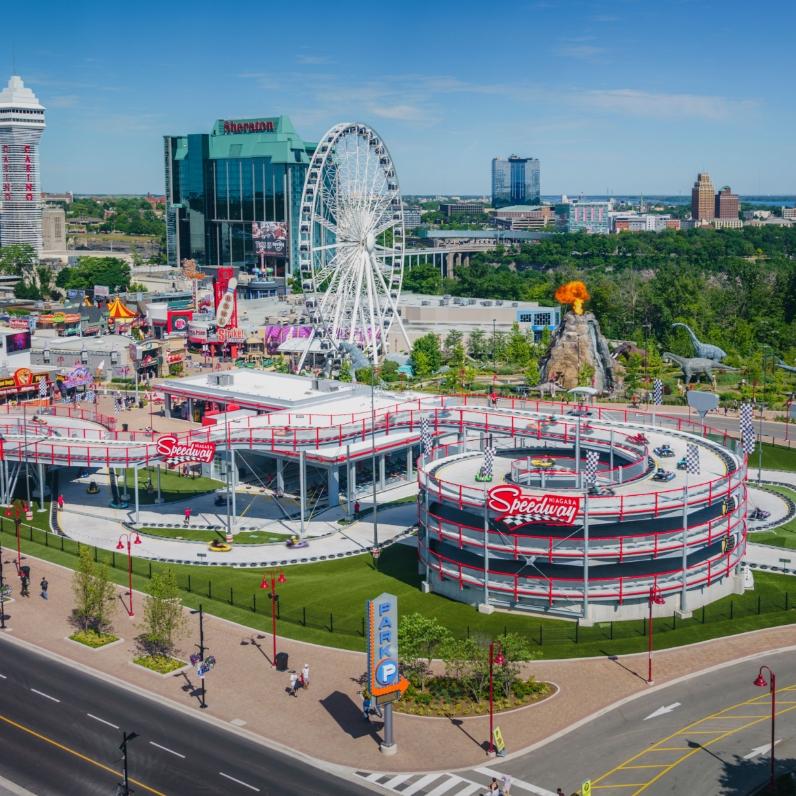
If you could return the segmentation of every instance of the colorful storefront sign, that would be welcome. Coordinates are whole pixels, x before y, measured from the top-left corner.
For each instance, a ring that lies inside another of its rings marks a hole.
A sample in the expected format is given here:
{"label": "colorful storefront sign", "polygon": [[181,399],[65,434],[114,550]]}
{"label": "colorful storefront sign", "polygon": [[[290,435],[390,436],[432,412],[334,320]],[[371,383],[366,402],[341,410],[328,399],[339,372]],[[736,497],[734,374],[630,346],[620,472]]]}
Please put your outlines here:
{"label": "colorful storefront sign", "polygon": [[487,494],[487,504],[489,509],[498,513],[498,521],[508,521],[513,527],[535,523],[555,525],[573,525],[580,509],[580,496],[544,494],[540,496],[523,492],[519,487],[513,484],[502,484],[492,487]]}
{"label": "colorful storefront sign", "polygon": [[365,613],[368,689],[376,699],[382,698],[386,702],[389,695],[400,695],[407,689],[408,681],[399,673],[398,658],[398,624],[397,597],[383,592],[379,597],[365,602]]}
{"label": "colorful storefront sign", "polygon": [[200,442],[192,441],[186,444],[180,442],[176,434],[167,434],[158,438],[156,444],[157,454],[163,457],[168,464],[180,464],[195,462],[210,464],[214,459],[216,447],[215,443],[209,442]]}

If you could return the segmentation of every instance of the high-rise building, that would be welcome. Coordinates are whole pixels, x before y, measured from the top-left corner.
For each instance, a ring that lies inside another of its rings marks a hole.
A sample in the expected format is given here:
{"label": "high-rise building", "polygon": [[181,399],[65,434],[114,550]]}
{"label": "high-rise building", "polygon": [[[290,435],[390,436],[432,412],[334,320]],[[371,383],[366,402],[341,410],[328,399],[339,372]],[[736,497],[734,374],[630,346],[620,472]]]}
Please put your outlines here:
{"label": "high-rise building", "polygon": [[611,202],[592,201],[594,202],[579,202],[570,204],[568,208],[567,232],[578,232],[582,231],[591,234],[609,234],[611,230],[610,212],[612,208]]}
{"label": "high-rise building", "polygon": [[512,154],[508,159],[492,158],[492,207],[521,204],[538,204],[540,200],[540,161],[536,158],[524,158]]}
{"label": "high-rise building", "polygon": [[305,174],[316,145],[303,141],[287,116],[241,120],[218,120],[209,134],[204,133],[164,137],[167,249],[169,265],[178,265],[185,259],[194,259],[199,266],[215,265],[265,268],[281,279],[297,267],[298,241],[298,221]]}
{"label": "high-rise building", "polygon": [[18,244],[30,244],[39,255],[42,249],[42,208],[40,182],[38,144],[45,126],[45,110],[33,92],[24,86],[22,79],[16,75],[11,77],[6,87],[0,91],[0,184],[2,188],[0,195],[0,247]]}
{"label": "high-rise building", "polygon": [[61,207],[45,207],[42,212],[42,227],[43,253],[58,252],[62,253],[66,251],[66,236],[65,231],[66,227],[65,210]]}
{"label": "high-rise building", "polygon": [[714,187],[707,173],[699,173],[697,179],[692,189],[692,219],[696,221],[711,220],[715,217],[715,200]]}
{"label": "high-rise building", "polygon": [[718,219],[738,219],[740,208],[739,196],[732,193],[729,186],[725,186],[716,194],[715,201],[715,217]]}

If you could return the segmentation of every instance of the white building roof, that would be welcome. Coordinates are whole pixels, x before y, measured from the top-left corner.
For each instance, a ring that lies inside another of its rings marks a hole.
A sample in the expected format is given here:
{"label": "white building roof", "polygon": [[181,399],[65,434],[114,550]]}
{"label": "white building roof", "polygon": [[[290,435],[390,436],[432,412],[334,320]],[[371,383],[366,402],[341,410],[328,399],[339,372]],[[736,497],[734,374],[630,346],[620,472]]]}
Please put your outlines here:
{"label": "white building roof", "polygon": [[40,110],[44,110],[44,106],[42,106],[33,91],[25,86],[21,77],[14,75],[10,79],[6,87],[0,91],[0,107],[10,107]]}

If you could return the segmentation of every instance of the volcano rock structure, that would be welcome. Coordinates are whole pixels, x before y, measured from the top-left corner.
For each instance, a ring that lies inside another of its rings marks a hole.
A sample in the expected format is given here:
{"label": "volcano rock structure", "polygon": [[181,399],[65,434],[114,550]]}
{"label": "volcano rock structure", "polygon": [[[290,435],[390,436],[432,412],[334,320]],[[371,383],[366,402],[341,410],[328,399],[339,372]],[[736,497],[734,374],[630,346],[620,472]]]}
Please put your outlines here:
{"label": "volcano rock structure", "polygon": [[585,365],[593,367],[594,375],[592,383],[583,386],[592,386],[601,393],[612,393],[617,386],[620,366],[612,359],[606,340],[601,332],[599,324],[593,313],[576,314],[570,310],[565,316],[562,322],[554,333],[547,351],[539,362],[543,381],[555,381],[567,389],[578,386],[578,374]]}

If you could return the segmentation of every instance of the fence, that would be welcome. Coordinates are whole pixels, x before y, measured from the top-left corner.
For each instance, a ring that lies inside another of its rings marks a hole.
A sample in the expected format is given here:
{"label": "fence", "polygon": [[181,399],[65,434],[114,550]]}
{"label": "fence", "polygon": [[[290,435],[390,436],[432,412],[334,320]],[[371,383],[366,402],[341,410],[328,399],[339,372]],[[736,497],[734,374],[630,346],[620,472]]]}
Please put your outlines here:
{"label": "fence", "polygon": [[[496,635],[500,632],[521,632],[539,649],[551,648],[551,653],[562,654],[572,653],[577,645],[624,640],[642,640],[646,638],[647,619],[598,623],[590,627],[582,627],[576,622],[540,620],[534,615],[522,616],[513,615],[501,627],[500,620],[490,619],[490,634],[477,626],[466,626],[453,634],[462,637]],[[780,614],[796,609],[796,603],[789,593],[763,594],[749,593],[728,598],[701,608],[688,620],[679,619],[675,616],[655,618],[655,636],[710,623],[732,622],[744,617]],[[181,590],[201,598],[212,614],[212,609],[205,600],[228,605],[248,614],[270,619],[271,601],[269,593],[264,590],[230,586],[198,566],[194,572],[177,571],[177,581]],[[364,616],[325,610],[296,604],[287,605],[283,598],[276,601],[277,615],[281,622],[353,638],[364,638]],[[78,541],[21,522],[20,533],[24,546],[35,545],[60,551],[76,558],[82,546]],[[90,546],[95,560],[126,573],[128,565],[127,554]],[[150,579],[153,574],[171,568],[168,564],[133,557],[133,574]],[[0,516],[0,538],[16,536],[14,521]],[[769,624],[784,624],[788,619],[782,621]],[[246,623],[244,615],[237,620]]]}

